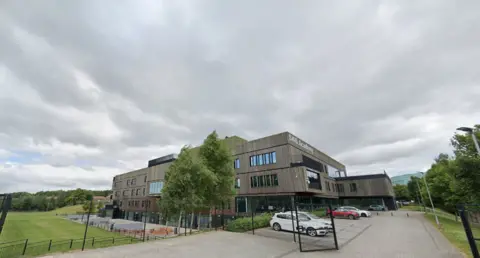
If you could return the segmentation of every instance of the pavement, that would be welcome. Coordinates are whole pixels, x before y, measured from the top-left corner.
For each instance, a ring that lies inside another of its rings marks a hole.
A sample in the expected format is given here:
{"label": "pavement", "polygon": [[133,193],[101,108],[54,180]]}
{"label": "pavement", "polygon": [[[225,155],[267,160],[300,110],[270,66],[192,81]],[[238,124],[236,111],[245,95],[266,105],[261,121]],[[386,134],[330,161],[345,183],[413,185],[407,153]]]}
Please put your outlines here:
{"label": "pavement", "polygon": [[397,211],[392,213],[381,213],[371,218],[363,218],[358,221],[347,221],[335,220],[337,225],[339,242],[344,238],[343,245],[340,250],[316,252],[300,253],[298,249],[298,244],[293,242],[292,234],[288,234],[290,241],[273,237],[219,231],[150,242],[70,253],[47,256],[53,258],[94,258],[98,257],[109,258],[133,257],[137,258],[156,257],[172,258],[185,257],[221,257],[238,258],[242,257],[257,258],[273,257],[278,258],[307,258],[311,257],[342,258],[358,258],[362,257],[375,258],[460,258],[465,257],[449,243],[437,229],[424,219],[422,214],[417,212],[409,212]]}

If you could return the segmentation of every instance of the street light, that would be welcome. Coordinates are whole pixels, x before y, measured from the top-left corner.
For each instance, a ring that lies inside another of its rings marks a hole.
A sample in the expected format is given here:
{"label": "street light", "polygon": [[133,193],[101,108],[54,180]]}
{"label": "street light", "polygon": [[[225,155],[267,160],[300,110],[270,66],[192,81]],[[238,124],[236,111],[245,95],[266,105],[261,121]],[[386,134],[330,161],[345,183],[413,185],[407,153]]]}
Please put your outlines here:
{"label": "street light", "polygon": [[424,182],[426,186],[426,188],[431,204],[432,208],[435,218],[437,226],[439,226],[440,223],[439,222],[434,206],[431,195],[429,189],[426,179],[426,174],[422,172],[421,172],[423,175]]}
{"label": "street light", "polygon": [[466,132],[471,135],[474,142],[474,144],[478,154],[480,155],[480,147],[477,139],[474,133],[474,129],[473,128],[465,127],[460,127],[456,130]]}

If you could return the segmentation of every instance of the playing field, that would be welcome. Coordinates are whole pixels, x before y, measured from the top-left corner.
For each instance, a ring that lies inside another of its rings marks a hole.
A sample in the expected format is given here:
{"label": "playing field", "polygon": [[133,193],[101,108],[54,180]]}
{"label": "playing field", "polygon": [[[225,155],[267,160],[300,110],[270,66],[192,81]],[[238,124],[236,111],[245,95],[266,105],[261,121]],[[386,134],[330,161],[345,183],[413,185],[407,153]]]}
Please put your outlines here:
{"label": "playing field", "polygon": [[[67,220],[55,215],[57,212],[9,212],[2,233],[0,236],[0,242],[7,242],[19,240],[29,239],[29,242],[43,241],[52,239],[55,240],[62,240],[83,238],[85,227],[84,225]],[[116,234],[93,227],[89,227],[88,232],[88,237],[112,237]]]}

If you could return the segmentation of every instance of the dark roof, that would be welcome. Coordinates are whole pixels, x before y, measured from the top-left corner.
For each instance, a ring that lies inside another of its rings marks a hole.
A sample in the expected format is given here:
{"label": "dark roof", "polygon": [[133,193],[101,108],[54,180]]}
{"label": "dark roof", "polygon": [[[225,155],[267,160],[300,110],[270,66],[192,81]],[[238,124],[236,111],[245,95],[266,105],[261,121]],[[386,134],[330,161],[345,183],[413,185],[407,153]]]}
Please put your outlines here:
{"label": "dark roof", "polygon": [[390,179],[387,174],[373,174],[369,175],[364,175],[354,176],[340,177],[336,177],[335,179],[336,181],[351,180],[361,180],[381,178],[388,178],[390,181]]}

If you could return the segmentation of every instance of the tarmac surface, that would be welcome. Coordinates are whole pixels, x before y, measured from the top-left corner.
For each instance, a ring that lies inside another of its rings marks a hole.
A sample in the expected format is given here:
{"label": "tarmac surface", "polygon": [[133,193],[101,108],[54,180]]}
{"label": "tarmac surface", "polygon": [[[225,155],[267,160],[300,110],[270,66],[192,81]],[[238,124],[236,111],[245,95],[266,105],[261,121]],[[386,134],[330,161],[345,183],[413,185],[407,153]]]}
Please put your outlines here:
{"label": "tarmac surface", "polygon": [[[348,221],[335,220],[337,225],[339,243],[343,241],[343,245],[340,250],[302,253],[299,252],[298,244],[294,242],[292,234],[286,233],[291,240],[282,239],[245,233],[215,232],[204,233],[190,236],[122,246],[46,256],[54,258],[108,258],[133,257],[137,258],[156,257],[172,258],[177,257],[195,257],[204,258],[221,257],[238,258],[242,257],[255,258],[276,257],[274,258],[315,257],[358,258],[362,257],[375,258],[459,258],[463,257],[458,250],[451,245],[436,228],[423,218],[422,213],[409,212],[410,216],[406,217],[406,212],[396,211],[392,217],[390,212],[376,215],[369,219],[362,218],[358,221]],[[256,230],[260,232],[268,229]]]}

